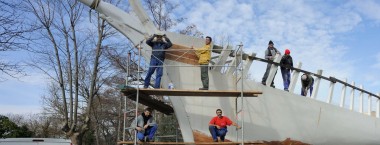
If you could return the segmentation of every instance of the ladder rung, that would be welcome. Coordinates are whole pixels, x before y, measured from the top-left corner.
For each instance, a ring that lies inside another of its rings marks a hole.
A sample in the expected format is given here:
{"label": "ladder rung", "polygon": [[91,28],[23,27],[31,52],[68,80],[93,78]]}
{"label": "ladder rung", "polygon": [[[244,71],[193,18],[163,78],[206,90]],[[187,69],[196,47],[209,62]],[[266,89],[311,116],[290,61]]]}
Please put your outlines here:
{"label": "ladder rung", "polygon": [[137,109],[134,109],[130,110],[124,111],[124,113],[127,113],[135,111]]}

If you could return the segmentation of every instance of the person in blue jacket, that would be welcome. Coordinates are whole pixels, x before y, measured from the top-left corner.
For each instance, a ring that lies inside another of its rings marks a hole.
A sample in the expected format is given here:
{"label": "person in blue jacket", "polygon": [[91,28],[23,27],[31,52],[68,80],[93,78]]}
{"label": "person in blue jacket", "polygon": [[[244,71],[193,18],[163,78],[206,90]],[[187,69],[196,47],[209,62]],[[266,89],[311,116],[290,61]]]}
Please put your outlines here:
{"label": "person in blue jacket", "polygon": [[173,45],[172,44],[169,38],[167,38],[165,34],[161,33],[156,33],[158,34],[155,34],[146,41],[146,44],[152,47],[152,53],[150,61],[150,66],[147,73],[144,83],[144,88],[148,88],[148,87],[150,84],[151,75],[156,71],[156,77],[155,81],[154,88],[160,88],[161,78],[163,74],[163,63],[165,59],[165,50],[171,47]]}

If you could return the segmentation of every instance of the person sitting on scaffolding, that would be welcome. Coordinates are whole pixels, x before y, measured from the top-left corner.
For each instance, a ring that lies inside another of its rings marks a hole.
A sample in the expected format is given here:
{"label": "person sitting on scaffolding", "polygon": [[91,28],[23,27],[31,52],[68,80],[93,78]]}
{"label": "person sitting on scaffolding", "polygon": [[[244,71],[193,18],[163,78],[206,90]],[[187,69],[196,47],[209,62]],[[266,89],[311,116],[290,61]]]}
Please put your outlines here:
{"label": "person sitting on scaffolding", "polygon": [[280,62],[281,67],[280,67],[282,75],[284,87],[284,90],[289,92],[288,88],[289,88],[291,76],[290,77],[291,71],[290,67],[291,69],[293,66],[293,61],[291,56],[290,55],[290,51],[291,50],[287,49],[286,48],[285,53],[282,57],[281,61]]}
{"label": "person sitting on scaffolding", "polygon": [[[265,52],[265,59],[270,60],[268,61],[273,61],[275,58],[276,54],[280,54],[280,53],[274,46],[274,45],[273,41],[270,40],[268,44],[268,47],[266,51]],[[268,77],[270,70],[270,69],[272,65],[271,63],[267,63],[267,67],[263,77],[262,80],[262,84],[264,85],[268,85],[270,84],[266,84],[266,81]],[[274,84],[273,80],[274,80],[274,77],[273,79],[271,82],[270,86],[274,88],[275,88]],[[276,72],[277,74],[277,71]]]}
{"label": "person sitting on scaffolding", "polygon": [[[211,58],[211,46],[212,38],[208,36],[207,36],[205,40],[205,45],[201,48],[195,48],[195,52],[198,58],[199,58],[198,63],[200,64],[201,74],[201,79],[203,86],[202,88],[199,88],[199,90],[208,90],[209,88],[209,82],[208,69],[208,65]],[[194,49],[193,45],[191,48]]]}
{"label": "person sitting on scaffolding", "polygon": [[156,69],[156,77],[155,81],[154,88],[160,88],[161,78],[163,74],[163,63],[165,59],[165,50],[171,47],[173,45],[172,44],[169,38],[166,37],[166,35],[160,32],[155,34],[146,41],[146,44],[152,47],[152,53],[150,61],[150,65],[144,82],[144,88],[148,88],[148,87],[150,84],[151,75],[153,74]]}
{"label": "person sitting on scaffolding", "polygon": [[212,118],[209,123],[209,130],[212,136],[214,142],[218,142],[218,138],[217,137],[219,136],[221,141],[224,142],[227,131],[227,126],[234,125],[232,126],[236,126],[237,130],[238,129],[242,128],[237,124],[231,121],[228,117],[224,116],[222,116],[222,111],[221,109],[217,109],[216,112],[217,116]]}
{"label": "person sitting on scaffolding", "polygon": [[158,127],[152,115],[151,116],[152,110],[152,109],[148,107],[149,108],[144,109],[144,112],[140,115],[137,118],[137,124],[135,119],[131,126],[136,129],[137,133],[137,137],[140,141],[145,142],[152,142],[154,141],[153,138]]}
{"label": "person sitting on scaffolding", "polygon": [[307,93],[309,89],[310,91],[310,97],[312,94],[314,81],[313,77],[309,74],[303,74],[301,77],[302,88],[301,89],[301,95],[303,96],[307,96]]}

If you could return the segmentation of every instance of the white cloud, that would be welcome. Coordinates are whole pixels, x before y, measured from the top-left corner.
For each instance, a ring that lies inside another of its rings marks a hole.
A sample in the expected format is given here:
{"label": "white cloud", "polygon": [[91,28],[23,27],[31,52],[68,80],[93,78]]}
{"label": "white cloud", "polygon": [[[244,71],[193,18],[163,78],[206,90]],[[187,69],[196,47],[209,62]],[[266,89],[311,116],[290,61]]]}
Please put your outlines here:
{"label": "white cloud", "polygon": [[343,1],[340,5],[333,5],[319,1],[318,3],[306,1],[291,0],[281,1],[270,1],[264,0],[260,1],[248,1],[226,0],[224,1],[198,1],[191,6],[184,16],[188,18],[187,22],[196,24],[204,34],[216,37],[215,40],[222,35],[229,36],[234,45],[243,42],[246,51],[257,53],[259,57],[263,57],[264,51],[269,40],[273,40],[276,46],[282,53],[286,48],[290,48],[295,62],[303,61],[303,68],[314,72],[318,69],[323,69],[325,75],[334,75],[341,78],[351,77],[353,71],[352,62],[344,59],[345,54],[348,50],[347,46],[337,45],[334,41],[335,37],[339,34],[351,31],[363,20],[358,12],[354,11],[353,7],[348,6],[350,2],[345,5]]}
{"label": "white cloud", "polygon": [[379,13],[380,9],[380,4],[375,2],[379,2],[375,0],[368,0],[364,1],[360,0],[352,0],[352,1],[348,3],[349,8],[350,7],[353,7],[355,10],[359,12],[364,16],[369,19],[374,20],[380,22],[380,17]]}
{"label": "white cloud", "polygon": [[18,114],[22,115],[31,114],[41,113],[42,111],[39,105],[21,105],[0,105],[0,115],[13,114]]}
{"label": "white cloud", "polygon": [[30,112],[35,113],[39,112],[37,108],[41,107],[41,97],[43,94],[47,82],[41,74],[35,73],[31,73],[30,76],[22,77],[18,80],[11,78],[4,82],[0,82],[0,113],[12,113],[17,114],[28,113]]}

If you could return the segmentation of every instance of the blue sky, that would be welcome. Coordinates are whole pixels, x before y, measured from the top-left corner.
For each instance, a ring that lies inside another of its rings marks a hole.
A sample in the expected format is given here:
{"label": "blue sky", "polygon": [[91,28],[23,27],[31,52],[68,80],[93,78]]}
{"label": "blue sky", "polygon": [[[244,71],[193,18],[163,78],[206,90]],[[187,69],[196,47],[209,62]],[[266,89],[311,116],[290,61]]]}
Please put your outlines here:
{"label": "blue sky", "polygon": [[[303,62],[303,68],[315,72],[319,69],[324,70],[324,75],[329,76],[335,76],[342,79],[347,77],[349,82],[354,81],[358,84],[363,84],[363,86],[372,92],[380,92],[380,87],[379,83],[375,78],[379,78],[380,41],[378,41],[380,30],[380,1],[363,0],[329,1],[319,1],[285,0],[281,1],[271,0],[223,0],[219,1],[203,1],[195,3],[189,1],[181,2],[178,15],[188,18],[187,23],[195,23],[203,33],[214,37],[214,42],[218,43],[220,36],[229,37],[231,43],[236,44],[243,42],[246,51],[255,52],[259,57],[263,57],[265,49],[269,40],[274,40],[275,46],[283,53],[286,47],[290,49],[295,62]],[[258,72],[253,74],[255,79],[261,79],[262,73]]]}
{"label": "blue sky", "polygon": [[[295,64],[302,61],[304,69],[314,72],[319,69],[324,70],[323,75],[328,76],[334,76],[340,79],[347,78],[349,82],[355,81],[356,85],[362,85],[371,92],[376,93],[380,92],[380,83],[377,78],[380,78],[380,43],[379,39],[380,29],[380,1],[372,0],[340,0],[332,1],[310,0],[202,0],[193,1],[169,0],[180,4],[176,11],[176,16],[187,18],[184,23],[179,24],[175,29],[181,29],[190,24],[196,24],[199,30],[206,35],[212,36],[215,43],[226,42],[222,38],[227,38],[231,45],[236,45],[242,42],[246,52],[254,52],[262,58],[269,40],[273,40],[276,46],[282,53],[286,48],[290,48]],[[31,76],[22,78],[18,80],[13,79],[0,83],[0,114],[9,112],[17,113],[40,112],[41,98],[45,91],[46,81],[41,73],[30,71]],[[254,80],[260,80],[264,72],[264,64],[254,62],[250,72]],[[282,88],[282,82],[278,72],[275,83],[278,88]],[[335,94],[339,96],[341,88],[337,86]],[[350,92],[347,91],[347,98]],[[323,92],[319,95],[324,96]]]}

